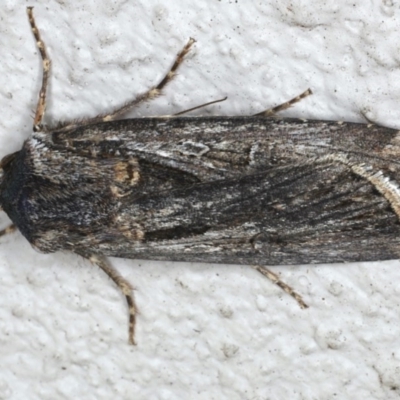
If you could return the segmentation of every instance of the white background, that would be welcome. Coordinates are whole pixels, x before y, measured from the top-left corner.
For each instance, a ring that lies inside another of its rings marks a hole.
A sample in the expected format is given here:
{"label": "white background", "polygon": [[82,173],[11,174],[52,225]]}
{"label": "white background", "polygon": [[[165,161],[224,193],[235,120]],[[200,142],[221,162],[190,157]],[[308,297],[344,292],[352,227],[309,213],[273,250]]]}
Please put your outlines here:
{"label": "white background", "polygon": [[[398,399],[400,395],[400,267],[399,261],[340,265],[274,267],[274,271],[303,295],[310,308],[301,311],[295,301],[249,267],[155,262],[113,259],[112,263],[135,287],[135,297],[140,310],[137,323],[137,347],[127,345],[127,312],[124,298],[104,274],[88,262],[71,254],[38,255],[18,232],[0,239],[0,399],[250,399]],[[34,4],[36,20],[53,61],[47,121],[93,116],[125,101],[158,81],[171,65],[174,57],[190,36],[198,41],[174,82],[167,89],[163,97],[136,110],[131,116],[157,115],[175,112],[227,95],[229,100],[200,112],[229,115],[250,114],[281,103],[311,87],[315,94],[282,115],[290,116],[363,122],[363,114],[380,124],[400,128],[400,4],[399,0],[312,1],[173,1],[174,5],[159,1],[86,1],[82,2],[3,0],[0,6],[0,157],[19,149],[30,133],[42,70],[24,8]]]}

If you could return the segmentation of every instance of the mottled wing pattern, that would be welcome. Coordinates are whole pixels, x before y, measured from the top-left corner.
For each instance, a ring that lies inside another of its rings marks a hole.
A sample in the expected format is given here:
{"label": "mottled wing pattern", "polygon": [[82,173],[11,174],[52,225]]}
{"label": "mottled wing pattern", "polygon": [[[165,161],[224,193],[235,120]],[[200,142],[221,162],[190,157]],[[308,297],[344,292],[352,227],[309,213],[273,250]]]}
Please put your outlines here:
{"label": "mottled wing pattern", "polygon": [[[81,128],[71,132],[52,133],[51,138],[41,137],[41,162],[52,162],[63,177],[69,176],[70,182],[63,182],[66,188],[61,199],[55,199],[60,205],[56,212],[68,222],[68,238],[62,246],[72,249],[88,248],[105,255],[133,258],[170,259],[207,262],[276,264],[373,260],[399,257],[399,223],[389,197],[382,194],[374,183],[357,172],[357,168],[381,172],[387,180],[398,175],[399,161],[393,156],[398,150],[398,131],[382,127],[317,121],[292,121],[261,118],[215,118],[195,119],[190,118],[125,120]],[[45,240],[35,239],[37,247],[51,242],[51,236],[57,234],[49,226],[55,215],[47,220],[41,215],[36,222],[43,221],[40,233],[48,226]],[[94,211],[83,218],[76,219],[74,214],[89,208]],[[43,160],[43,146],[49,146],[49,160]],[[54,181],[44,189],[51,190],[51,184],[60,185],[55,172]],[[313,125],[327,124],[320,134],[321,128],[313,130]],[[80,196],[73,192],[78,186]],[[79,162],[69,162],[78,156]],[[75,220],[81,221],[80,226],[75,225]],[[60,207],[65,207],[66,217]]]}

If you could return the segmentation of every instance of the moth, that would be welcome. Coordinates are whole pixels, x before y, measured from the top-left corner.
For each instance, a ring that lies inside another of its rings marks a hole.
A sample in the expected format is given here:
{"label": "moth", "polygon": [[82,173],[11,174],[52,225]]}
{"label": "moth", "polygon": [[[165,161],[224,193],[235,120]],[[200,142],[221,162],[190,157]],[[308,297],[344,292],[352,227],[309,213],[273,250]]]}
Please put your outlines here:
{"label": "moth", "polygon": [[288,102],[252,116],[184,117],[180,115],[123,120],[121,116],[139,104],[157,97],[172,79],[194,42],[191,38],[177,56],[170,70],[158,84],[113,111],[91,118],[49,126],[43,123],[46,104],[46,91],[50,68],[50,60],[34,19],[32,7],[27,7],[28,17],[43,63],[43,80],[33,124],[33,133],[20,150],[4,157],[1,162],[0,205],[14,223],[1,234],[17,229],[35,248],[42,252],[71,251],[98,265],[122,291],[129,306],[129,342],[134,343],[136,311],[131,285],[111,267],[106,256],[143,259],[251,265],[295,297],[302,307],[307,307],[302,298],[264,266],[280,264],[328,263],[396,259],[400,254],[400,192],[397,181],[400,173],[400,131],[371,124],[277,118],[275,114],[312,93],[310,89]]}

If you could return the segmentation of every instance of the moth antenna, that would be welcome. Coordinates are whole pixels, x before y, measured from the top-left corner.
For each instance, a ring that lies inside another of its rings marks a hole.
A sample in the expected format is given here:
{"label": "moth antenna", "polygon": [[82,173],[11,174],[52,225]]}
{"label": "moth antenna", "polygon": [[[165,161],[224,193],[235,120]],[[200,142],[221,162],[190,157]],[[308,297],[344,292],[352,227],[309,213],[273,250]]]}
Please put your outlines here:
{"label": "moth antenna", "polygon": [[46,106],[46,99],[49,75],[50,73],[51,61],[48,56],[45,44],[41,38],[41,36],[34,19],[33,12],[33,7],[27,7],[28,18],[36,43],[38,49],[40,53],[42,60],[42,83],[37,104],[34,120],[33,127],[33,132],[39,132],[43,130],[42,122],[45,114]]}

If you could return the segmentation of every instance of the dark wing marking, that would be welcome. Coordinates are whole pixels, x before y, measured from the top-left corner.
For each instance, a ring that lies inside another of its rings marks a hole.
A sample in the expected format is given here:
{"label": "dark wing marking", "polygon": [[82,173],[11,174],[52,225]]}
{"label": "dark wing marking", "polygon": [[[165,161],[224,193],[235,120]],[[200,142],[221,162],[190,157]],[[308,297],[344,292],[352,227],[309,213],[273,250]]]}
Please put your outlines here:
{"label": "dark wing marking", "polygon": [[99,246],[99,251],[104,254],[132,258],[144,258],[189,261],[274,265],[284,263],[317,263],[347,261],[392,259],[400,256],[400,227],[397,216],[391,208],[388,202],[370,183],[354,174],[346,166],[331,164],[318,164],[283,167],[233,180],[216,181],[166,192],[124,199],[118,212],[126,221],[131,216],[133,222],[139,225],[144,234],[142,241],[113,243],[112,250],[107,242]]}

